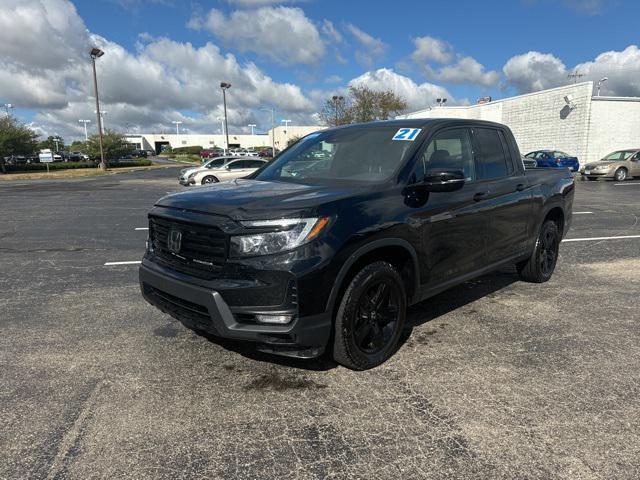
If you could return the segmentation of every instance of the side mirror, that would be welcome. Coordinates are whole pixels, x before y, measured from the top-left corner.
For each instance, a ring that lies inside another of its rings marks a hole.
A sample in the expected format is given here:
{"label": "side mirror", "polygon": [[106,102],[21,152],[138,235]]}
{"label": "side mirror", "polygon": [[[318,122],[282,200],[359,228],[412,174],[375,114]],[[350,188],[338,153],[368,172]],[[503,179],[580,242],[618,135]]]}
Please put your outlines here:
{"label": "side mirror", "polygon": [[441,170],[426,170],[423,182],[415,185],[416,186],[421,189],[428,192],[450,192],[462,188],[465,183],[465,176],[463,170]]}

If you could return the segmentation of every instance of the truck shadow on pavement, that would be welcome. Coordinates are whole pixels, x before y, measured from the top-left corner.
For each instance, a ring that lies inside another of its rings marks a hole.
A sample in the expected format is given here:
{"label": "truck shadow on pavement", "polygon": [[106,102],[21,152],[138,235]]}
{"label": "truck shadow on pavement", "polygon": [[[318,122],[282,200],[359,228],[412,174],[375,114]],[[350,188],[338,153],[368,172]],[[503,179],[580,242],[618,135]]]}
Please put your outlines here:
{"label": "truck shadow on pavement", "polygon": [[[519,282],[519,278],[514,267],[506,267],[490,274],[485,275],[451,288],[433,297],[412,306],[408,309],[406,325],[396,351],[400,349],[410,338],[414,328],[435,320],[449,313],[476,301],[481,298],[494,293],[514,283]],[[322,357],[312,359],[299,359],[275,355],[258,351],[255,346],[249,343],[236,341],[213,336],[205,332],[197,331],[195,333],[215,344],[255,361],[269,363],[295,369],[314,371],[327,371],[339,365],[325,353]]]}

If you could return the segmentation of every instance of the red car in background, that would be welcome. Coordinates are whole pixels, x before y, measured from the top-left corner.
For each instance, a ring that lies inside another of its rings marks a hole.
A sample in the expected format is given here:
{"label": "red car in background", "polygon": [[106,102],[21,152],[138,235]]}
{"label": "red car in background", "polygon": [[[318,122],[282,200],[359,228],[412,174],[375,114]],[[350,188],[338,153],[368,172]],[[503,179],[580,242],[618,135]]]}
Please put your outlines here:
{"label": "red car in background", "polygon": [[224,154],[223,150],[219,149],[208,149],[201,151],[200,156],[200,157],[204,159],[209,158],[213,158],[223,156]]}

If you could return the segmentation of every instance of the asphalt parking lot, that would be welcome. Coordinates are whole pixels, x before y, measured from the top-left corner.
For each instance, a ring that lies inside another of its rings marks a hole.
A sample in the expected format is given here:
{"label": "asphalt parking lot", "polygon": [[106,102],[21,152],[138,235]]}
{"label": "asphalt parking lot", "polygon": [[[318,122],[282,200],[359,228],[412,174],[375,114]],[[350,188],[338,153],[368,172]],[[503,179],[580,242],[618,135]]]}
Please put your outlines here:
{"label": "asphalt parking lot", "polygon": [[640,182],[578,182],[570,242],[564,242],[553,280],[540,286],[520,282],[510,268],[454,288],[411,309],[412,330],[398,353],[380,368],[356,373],[326,361],[299,362],[258,354],[251,349],[200,337],[144,302],[139,294],[136,264],[104,264],[140,260],[145,245],[146,211],[159,196],[182,189],[177,183],[177,169],[169,168],[87,179],[3,183],[0,187],[0,420],[0,478],[344,478],[500,478],[635,479],[640,477],[640,193]]}

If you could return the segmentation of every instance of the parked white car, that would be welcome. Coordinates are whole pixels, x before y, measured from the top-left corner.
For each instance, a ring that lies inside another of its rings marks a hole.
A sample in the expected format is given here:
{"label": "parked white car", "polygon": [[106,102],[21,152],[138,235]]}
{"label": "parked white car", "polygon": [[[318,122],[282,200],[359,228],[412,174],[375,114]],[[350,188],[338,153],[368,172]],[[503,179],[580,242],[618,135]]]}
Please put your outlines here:
{"label": "parked white car", "polygon": [[202,165],[183,169],[180,172],[179,183],[186,186],[195,182],[190,182],[190,179],[193,178],[195,173],[199,171],[208,171],[212,169],[219,169],[232,160],[242,158],[237,156],[220,156],[222,157],[217,157],[206,160]]}
{"label": "parked white car", "polygon": [[183,182],[182,176],[180,182],[184,186],[191,185],[204,185],[241,178],[249,175],[266,164],[266,160],[255,158],[240,158],[229,161],[221,166],[214,166],[201,168],[187,175]]}

